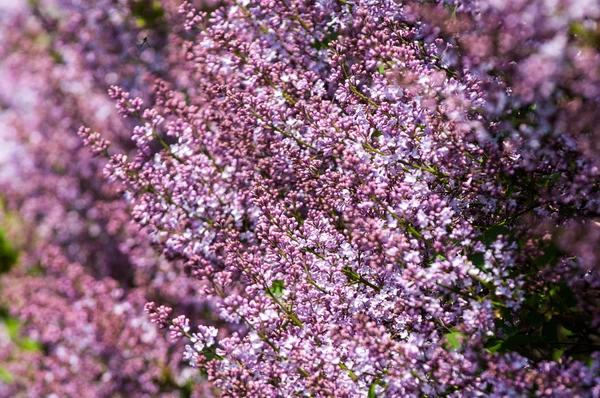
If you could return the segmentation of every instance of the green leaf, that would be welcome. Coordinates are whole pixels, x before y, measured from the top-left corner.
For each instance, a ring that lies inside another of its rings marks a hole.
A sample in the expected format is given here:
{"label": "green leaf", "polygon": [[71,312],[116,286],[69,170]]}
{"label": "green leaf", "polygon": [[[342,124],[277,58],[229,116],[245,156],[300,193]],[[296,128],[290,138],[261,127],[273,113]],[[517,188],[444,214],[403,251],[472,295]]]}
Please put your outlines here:
{"label": "green leaf", "polygon": [[374,139],[378,137],[383,135],[383,134],[380,130],[376,130],[371,134],[371,138]]}
{"label": "green leaf", "polygon": [[8,272],[17,261],[18,259],[18,252],[5,237],[4,233],[0,230],[0,274]]}
{"label": "green leaf", "polygon": [[530,325],[533,327],[537,328],[543,325],[544,321],[544,316],[536,311],[529,311],[527,315],[527,319]]}
{"label": "green leaf", "polygon": [[8,384],[12,382],[14,379],[12,375],[6,370],[0,367],[0,381],[1,381]]}
{"label": "green leaf", "polygon": [[551,319],[544,323],[543,327],[542,328],[542,335],[546,340],[551,341],[558,341],[558,327],[556,319],[552,318]]}
{"label": "green leaf", "polygon": [[563,254],[559,249],[555,243],[551,243],[544,249],[544,254],[534,259],[535,264],[541,267],[549,265],[553,266],[557,264],[560,259],[563,255]]}
{"label": "green leaf", "polygon": [[41,347],[42,348],[40,343],[32,339],[28,338],[23,338],[19,343],[19,345],[23,350],[32,352],[36,352],[41,351]]}
{"label": "green leaf", "polygon": [[500,349],[502,344],[502,340],[498,339],[490,339],[485,345],[485,347],[489,352],[494,353]]}
{"label": "green leaf", "polygon": [[270,289],[273,294],[278,295],[278,296],[282,294],[284,289],[285,289],[285,284],[283,280],[274,280],[272,285]]}
{"label": "green leaf", "polygon": [[317,40],[315,39],[313,43],[311,45],[312,47],[318,50],[322,49],[326,49],[329,47],[329,43],[333,42],[334,41],[339,37],[340,33],[335,31],[331,31],[323,40]]}
{"label": "green leaf", "polygon": [[376,395],[375,387],[376,389],[376,384],[375,382],[371,384],[369,389],[368,392],[368,398],[374,398],[378,397]]}
{"label": "green leaf", "polygon": [[533,336],[520,334],[516,334],[507,338],[501,345],[501,349],[504,351],[510,351],[520,346],[547,341],[544,337],[538,336]]}
{"label": "green leaf", "polygon": [[145,18],[139,17],[135,19],[136,27],[139,28],[144,28],[146,24]]}
{"label": "green leaf", "polygon": [[447,346],[453,350],[458,350],[462,345],[462,344],[461,340],[465,337],[462,333],[458,332],[453,332],[445,335]]}
{"label": "green leaf", "polygon": [[573,307],[577,306],[577,300],[572,290],[564,283],[560,284],[552,287],[549,291],[549,295],[553,305],[561,312],[567,312]]}
{"label": "green leaf", "polygon": [[480,269],[483,269],[484,267],[485,262],[484,253],[480,252],[476,252],[478,253],[473,253],[469,258],[473,265]]}
{"label": "green leaf", "polygon": [[207,361],[210,361],[216,358],[217,358],[217,354],[205,348],[202,352]]}
{"label": "green leaf", "polygon": [[543,294],[539,293],[535,293],[537,294],[533,294],[526,299],[525,302],[529,307],[539,308],[542,302],[546,300],[546,299]]}
{"label": "green leaf", "polygon": [[552,352],[552,358],[554,361],[558,361],[561,357],[564,352],[565,351],[561,349],[557,349]]}
{"label": "green leaf", "polygon": [[580,23],[572,23],[569,27],[569,33],[577,38],[586,45],[593,47],[600,48],[600,35],[595,30],[587,28],[584,24]]}
{"label": "green leaf", "polygon": [[136,25],[140,28],[145,28],[154,29],[159,28],[164,15],[164,9],[159,1],[154,1],[150,2],[146,1],[134,1],[130,3],[132,17],[135,17]]}
{"label": "green leaf", "polygon": [[5,325],[11,340],[15,341],[19,338],[20,325],[18,320],[14,318],[8,318],[4,320]]}
{"label": "green leaf", "polygon": [[499,235],[506,235],[510,233],[509,229],[503,226],[500,226],[496,225],[498,226],[493,226],[488,229],[484,232],[482,237],[483,241],[486,245],[489,245],[493,243],[497,240]]}
{"label": "green leaf", "polygon": [[573,331],[568,329],[563,325],[558,325],[557,330],[558,341],[563,342],[565,342],[569,340],[571,336],[577,335]]}

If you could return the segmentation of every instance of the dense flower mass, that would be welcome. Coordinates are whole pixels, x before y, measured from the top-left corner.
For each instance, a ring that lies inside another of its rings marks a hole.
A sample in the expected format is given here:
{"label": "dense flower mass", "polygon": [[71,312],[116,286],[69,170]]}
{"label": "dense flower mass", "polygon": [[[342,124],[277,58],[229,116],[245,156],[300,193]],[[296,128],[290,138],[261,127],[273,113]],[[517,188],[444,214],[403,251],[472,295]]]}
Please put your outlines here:
{"label": "dense flower mass", "polygon": [[[75,394],[90,385],[96,397],[118,394],[285,397],[600,396],[600,178],[600,66],[600,5],[597,1],[505,0],[424,1],[358,0],[283,1],[225,0],[213,3],[119,1],[81,2],[34,2],[13,21],[3,23],[6,45],[0,70],[14,85],[0,92],[5,109],[0,125],[16,143],[1,179],[8,214],[29,224],[19,229],[29,237],[20,249],[27,253],[0,282],[6,293],[6,319],[23,324],[22,337],[0,339],[8,366],[0,365],[0,393]],[[33,371],[44,375],[28,375],[22,361],[36,362]],[[23,340],[33,346],[33,353],[22,352]],[[161,330],[176,344],[171,350]]]}
{"label": "dense flower mass", "polygon": [[[115,29],[123,40],[135,40],[134,20],[127,10],[109,2],[98,2],[90,9],[89,4],[78,8],[63,2],[58,10],[49,4],[32,4],[31,10],[13,10],[2,22],[3,45],[0,51],[2,82],[0,91],[3,107],[0,123],[4,141],[14,146],[2,153],[1,190],[9,216],[3,218],[2,229],[7,230],[13,215],[19,219],[18,245],[23,252],[18,265],[8,276],[0,279],[0,314],[8,327],[0,328],[0,373],[10,375],[0,379],[0,396],[59,396],[89,394],[96,396],[170,394],[177,396],[186,391],[200,396],[211,395],[197,372],[190,372],[180,360],[180,348],[173,347],[144,323],[143,305],[146,300],[159,300],[183,310],[194,319],[198,314],[205,314],[210,304],[193,296],[198,284],[155,253],[145,233],[130,222],[127,203],[121,200],[122,194],[102,179],[103,161],[92,155],[84,145],[106,145],[110,142],[79,127],[83,124],[102,124],[113,148],[132,149],[128,129],[111,110],[113,105],[106,92],[114,78],[133,88],[144,72],[134,48],[114,46]],[[27,346],[33,353],[21,350],[20,338],[13,328],[19,321],[21,330],[40,344]],[[78,356],[78,364],[60,367],[54,365]],[[118,68],[119,60],[125,60],[129,67]],[[82,307],[91,309],[89,317],[82,314]],[[39,339],[48,333],[54,333],[50,339]],[[142,342],[139,349],[134,347],[135,339]],[[83,266],[81,271],[66,272]]]}

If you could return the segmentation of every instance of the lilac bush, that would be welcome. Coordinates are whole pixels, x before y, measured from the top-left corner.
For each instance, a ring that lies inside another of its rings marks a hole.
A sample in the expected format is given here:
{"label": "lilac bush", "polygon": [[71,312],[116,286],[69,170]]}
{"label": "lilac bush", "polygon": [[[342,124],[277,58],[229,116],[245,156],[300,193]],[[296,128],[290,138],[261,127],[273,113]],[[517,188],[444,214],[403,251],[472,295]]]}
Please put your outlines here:
{"label": "lilac bush", "polygon": [[[593,1],[508,0],[504,1],[224,1],[217,3],[123,2],[121,9],[108,2],[86,18],[79,3],[58,2],[62,16],[49,18],[35,2],[32,13],[49,45],[17,37],[29,44],[8,56],[7,71],[32,88],[36,106],[6,100],[14,116],[9,122],[32,163],[12,166],[32,184],[15,184],[14,176],[4,183],[9,208],[29,221],[42,244],[30,246],[27,258],[44,258],[57,249],[69,261],[34,279],[12,272],[5,278],[15,315],[42,337],[47,333],[39,319],[80,273],[98,285],[98,298],[117,286],[126,293],[102,300],[141,317],[141,300],[149,322],[171,334],[177,356],[191,367],[184,370],[165,351],[163,340],[150,343],[136,323],[117,326],[121,319],[105,309],[88,320],[90,328],[122,328],[122,333],[96,339],[95,347],[110,347],[117,355],[155,356],[207,392],[201,373],[222,396],[424,396],[600,396],[600,334],[598,266],[600,244],[597,111],[600,98],[600,5]],[[142,382],[158,378],[150,364],[133,387],[124,382],[96,394],[132,391],[156,394],[168,385]],[[50,283],[48,301],[18,302],[35,283]],[[66,346],[112,369],[97,349],[74,347],[70,336],[63,335]],[[76,316],[80,300],[77,295],[61,300]],[[47,357],[48,362],[62,356],[56,347]],[[21,69],[23,59],[37,60]],[[85,335],[84,324],[73,329]],[[112,100],[116,113],[105,107]]]}
{"label": "lilac bush", "polygon": [[[192,393],[199,397],[212,394],[199,373],[187,370],[181,361],[180,348],[174,347],[144,320],[143,307],[146,300],[161,300],[187,312],[193,318],[203,313],[208,320],[210,304],[193,296],[197,283],[175,269],[152,249],[146,233],[130,222],[127,204],[121,200],[122,193],[102,179],[102,163],[89,152],[77,132],[82,123],[95,123],[111,130],[110,138],[113,146],[125,151],[132,148],[126,126],[111,112],[112,104],[105,92],[111,79],[118,79],[134,87],[144,68],[133,65],[138,59],[134,48],[112,46],[117,33],[123,42],[134,41],[138,30],[123,22],[132,18],[126,10],[108,2],[99,2],[92,8],[71,9],[67,3],[61,3],[61,15],[56,15],[52,4],[33,4],[31,10],[17,10],[2,22],[3,41],[0,71],[4,83],[0,89],[3,107],[1,124],[4,138],[13,144],[12,150],[4,153],[0,191],[6,203],[6,215],[18,217],[20,226],[12,236],[23,255],[9,275],[1,279],[2,295],[0,306],[6,325],[19,325],[22,337],[13,330],[11,338],[0,339],[2,355],[0,369],[11,382],[0,388],[0,396],[24,395],[41,396],[85,393],[103,397],[125,392],[137,396]],[[30,346],[32,353],[19,349],[22,338],[39,343]],[[112,73],[122,59],[128,59],[129,67]],[[75,357],[81,362],[69,365],[67,359]],[[83,308],[91,308],[89,317],[81,313]]]}
{"label": "lilac bush", "polygon": [[9,383],[0,386],[0,396],[13,396],[26,393],[30,396],[75,396],[83,392],[91,396],[110,396],[118,392],[140,397],[159,394],[163,396],[178,396],[182,386],[191,381],[201,386],[201,378],[177,373],[177,358],[169,354],[169,345],[155,343],[160,336],[149,320],[145,318],[140,310],[143,306],[143,290],[124,292],[113,279],[98,280],[85,273],[82,265],[69,263],[56,248],[46,248],[47,257],[42,260],[45,276],[12,275],[2,279],[3,294],[0,302],[14,311],[18,310],[19,320],[25,330],[11,332],[27,335],[25,339],[16,337],[17,344],[0,341],[2,348],[0,357],[9,375]]}

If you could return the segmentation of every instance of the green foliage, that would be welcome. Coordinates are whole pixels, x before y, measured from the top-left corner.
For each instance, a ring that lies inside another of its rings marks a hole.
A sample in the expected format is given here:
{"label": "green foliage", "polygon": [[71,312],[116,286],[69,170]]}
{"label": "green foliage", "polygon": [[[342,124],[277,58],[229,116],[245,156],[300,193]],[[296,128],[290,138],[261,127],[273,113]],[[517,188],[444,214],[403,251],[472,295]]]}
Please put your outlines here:
{"label": "green foliage", "polygon": [[285,284],[283,280],[274,280],[272,285],[270,289],[273,294],[279,296],[282,294],[285,287]]}
{"label": "green foliage", "polygon": [[462,345],[462,341],[465,336],[461,332],[457,332],[446,333],[445,337],[447,344],[447,348],[454,350],[459,350]]}
{"label": "green foliage", "polygon": [[18,259],[18,252],[10,243],[6,238],[5,234],[0,230],[0,274],[8,272],[17,261]]}
{"label": "green foliage", "polygon": [[[518,311],[502,306],[502,297],[495,297],[494,285],[478,280],[484,288],[480,294],[480,298],[491,300],[496,308],[496,335],[488,339],[484,347],[491,353],[501,353],[516,352],[533,360],[548,360],[561,361],[563,357],[567,356],[589,362],[591,353],[600,349],[600,336],[591,327],[591,315],[579,311],[575,294],[565,282],[547,283],[526,294],[526,300]],[[534,283],[540,272],[547,268],[556,266],[560,260],[568,255],[560,250],[556,243],[538,241],[544,249],[540,255],[528,258],[526,264],[516,267],[511,272]],[[488,248],[499,238],[505,239],[509,244],[516,243],[521,250],[527,243],[525,239],[517,236],[509,224],[496,224],[483,229],[480,241]],[[452,332],[445,335],[447,350],[460,350],[463,336],[452,328]],[[488,271],[485,267],[484,252],[470,253],[469,259],[475,266],[484,272]],[[559,179],[559,175],[550,175],[540,180],[536,184],[550,184]]]}
{"label": "green foliage", "polygon": [[592,352],[600,348],[597,342],[597,336],[591,328],[591,315],[580,312],[577,307],[577,302],[573,293],[566,283],[559,283],[547,287],[545,291],[534,294],[527,298],[517,317],[513,317],[508,310],[500,311],[496,324],[498,331],[506,337],[501,339],[493,338],[488,341],[486,347],[491,352],[508,352],[515,351],[534,360],[560,360],[565,353],[578,359],[587,360]]}
{"label": "green foliage", "polygon": [[18,339],[20,330],[20,325],[17,319],[7,316],[5,316],[3,320],[4,323],[9,335],[10,339],[14,341]]}
{"label": "green foliage", "polygon": [[39,342],[27,337],[20,339],[19,343],[19,347],[26,351],[34,352],[38,352],[42,350],[42,346]]}
{"label": "green foliage", "polygon": [[138,0],[131,3],[131,12],[136,21],[136,25],[140,28],[156,29],[160,26],[164,16],[164,10],[159,1]]}
{"label": "green foliage", "polygon": [[584,45],[595,48],[600,49],[600,31],[591,29],[587,27],[582,23],[572,23],[569,28],[569,33],[576,38],[580,40]]}
{"label": "green foliage", "polygon": [[0,368],[0,382],[3,382],[8,384],[12,382],[13,380],[13,376],[6,370],[1,367]]}
{"label": "green foliage", "polygon": [[507,227],[499,225],[494,225],[489,228],[483,233],[481,241],[488,246],[495,242],[498,238],[500,236],[510,235],[510,231]]}
{"label": "green foliage", "polygon": [[377,384],[375,383],[374,383],[370,385],[368,392],[368,398],[375,398],[377,397],[375,389]]}
{"label": "green foliage", "polygon": [[21,332],[21,323],[17,318],[11,317],[8,313],[7,309],[0,308],[0,323],[3,323],[6,330],[10,339],[16,346],[25,351],[34,352],[38,352],[42,350],[42,346],[39,342],[32,339],[26,336],[23,336]]}
{"label": "green foliage", "polygon": [[329,43],[333,42],[337,40],[339,36],[339,32],[333,31],[333,29],[331,29],[329,33],[321,40],[317,40],[315,39],[313,45],[312,43],[312,47],[318,50],[322,49],[326,49],[325,50],[329,48]]}

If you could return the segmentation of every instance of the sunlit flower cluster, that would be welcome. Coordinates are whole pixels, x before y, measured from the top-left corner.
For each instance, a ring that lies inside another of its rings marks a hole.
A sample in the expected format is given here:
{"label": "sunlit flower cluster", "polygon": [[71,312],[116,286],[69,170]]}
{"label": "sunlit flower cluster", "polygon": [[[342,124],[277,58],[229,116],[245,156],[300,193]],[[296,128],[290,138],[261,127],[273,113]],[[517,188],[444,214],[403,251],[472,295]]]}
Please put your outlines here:
{"label": "sunlit flower cluster", "polygon": [[[405,397],[600,396],[600,284],[598,276],[600,237],[600,122],[600,7],[595,1],[505,0],[438,1],[344,0],[225,0],[218,3],[156,2],[145,8],[132,0],[123,11],[107,11],[92,22],[69,16],[74,5],[63,4],[65,19],[56,18],[49,45],[42,48],[34,41],[10,56],[5,72],[31,83],[32,97],[51,96],[57,105],[34,107],[10,102],[11,123],[30,162],[16,168],[32,182],[20,187],[11,177],[4,182],[9,208],[32,222],[35,233],[102,285],[117,283],[126,294],[110,298],[123,313],[145,314],[159,337],[148,343],[132,323],[122,328],[139,339],[134,350],[172,362],[162,328],[176,346],[177,358],[186,362],[168,368],[191,377],[182,383],[153,381],[154,391],[176,392],[184,383],[201,386],[194,393],[226,396]],[[46,245],[38,245],[29,257],[41,259],[61,285],[72,279],[65,265],[55,269]],[[14,316],[28,322],[40,304],[15,305]],[[8,280],[18,298],[29,279],[17,274]],[[29,57],[38,61],[24,70],[15,70],[16,62]],[[98,38],[78,33],[103,28]],[[49,19],[33,13],[43,30]],[[100,312],[90,323],[112,318]],[[111,247],[121,256],[102,255]],[[64,81],[81,86],[74,93]],[[144,27],[149,34],[139,46]],[[108,231],[108,242],[97,236]]]}

